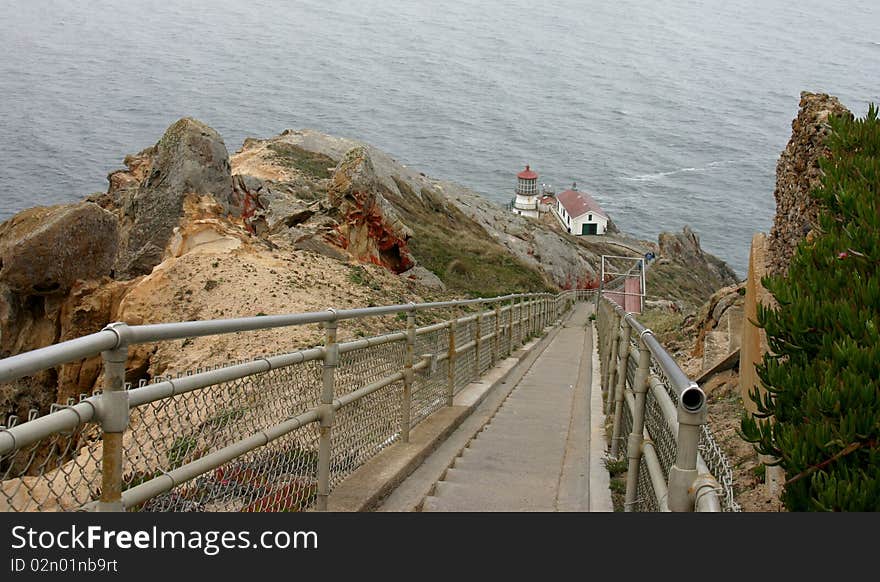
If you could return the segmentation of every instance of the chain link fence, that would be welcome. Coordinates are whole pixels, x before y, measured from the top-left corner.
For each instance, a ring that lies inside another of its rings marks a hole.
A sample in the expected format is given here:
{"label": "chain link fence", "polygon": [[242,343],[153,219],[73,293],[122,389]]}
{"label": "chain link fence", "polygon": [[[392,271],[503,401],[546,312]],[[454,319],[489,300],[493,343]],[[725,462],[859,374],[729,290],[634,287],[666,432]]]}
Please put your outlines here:
{"label": "chain link fence", "polygon": [[[453,395],[483,374],[529,337],[527,326],[534,326],[540,306],[555,319],[568,304],[546,294],[444,303],[443,308],[476,304],[483,316],[471,315],[417,329],[343,343],[336,363],[326,364],[327,347],[229,363],[126,387],[131,408],[121,447],[123,503],[129,511],[301,511],[314,509],[322,491],[321,474],[322,408],[333,407],[328,476],[324,491],[329,492],[380,451],[401,439],[403,433],[449,403]],[[99,392],[20,423],[13,417],[0,431],[0,511],[69,511],[94,509],[103,492],[102,463],[105,434],[98,415],[103,394]],[[532,322],[520,325],[519,317],[527,314],[521,301],[533,301]],[[327,387],[329,365],[333,399],[329,404],[321,399]],[[404,397],[408,372],[411,382],[408,401]],[[412,355],[412,371],[407,372],[407,349]],[[399,314],[419,306],[400,306]]]}

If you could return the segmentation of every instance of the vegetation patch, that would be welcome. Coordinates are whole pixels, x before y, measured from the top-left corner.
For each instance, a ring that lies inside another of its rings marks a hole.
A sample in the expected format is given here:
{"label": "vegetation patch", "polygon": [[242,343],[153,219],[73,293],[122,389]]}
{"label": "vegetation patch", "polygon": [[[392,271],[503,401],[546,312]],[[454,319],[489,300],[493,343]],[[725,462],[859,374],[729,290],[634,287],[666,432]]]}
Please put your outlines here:
{"label": "vegetation patch", "polygon": [[778,308],[758,307],[758,323],[767,333],[769,349],[757,371],[765,392],[749,392],[758,409],[757,416],[744,415],[741,423],[742,437],[756,445],[757,452],[775,457],[787,476],[782,499],[788,510],[880,511],[880,306],[880,122],[873,104],[863,120],[841,115],[830,117],[831,132],[827,141],[831,157],[820,161],[823,176],[821,185],[813,194],[820,204],[818,235],[802,241],[794,253],[787,277],[769,277],[762,281],[778,302]]}
{"label": "vegetation patch", "polygon": [[297,170],[306,175],[316,179],[324,179],[329,178],[336,163],[333,159],[321,153],[311,152],[294,145],[281,142],[272,142],[267,147],[273,154],[274,160],[283,165]]}
{"label": "vegetation patch", "polygon": [[611,494],[613,508],[615,512],[622,512],[625,508],[626,478],[628,471],[628,459],[625,457],[621,459],[615,459],[608,457],[604,462],[610,476],[609,487]]}
{"label": "vegetation patch", "polygon": [[683,314],[671,311],[667,309],[648,309],[636,317],[640,323],[651,330],[661,343],[667,346],[674,343],[680,343],[686,340],[683,330],[684,318]]}
{"label": "vegetation patch", "polygon": [[446,285],[451,292],[477,297],[489,297],[506,294],[514,290],[524,292],[553,291],[538,271],[529,267],[514,257],[503,247],[491,238],[481,226],[450,204],[439,204],[434,197],[419,196],[404,180],[394,177],[401,195],[388,191],[383,194],[392,202],[404,221],[412,228],[414,235],[408,242],[410,251],[423,266],[436,274]]}
{"label": "vegetation patch", "polygon": [[655,262],[646,273],[646,287],[648,292],[647,299],[663,299],[680,301],[692,310],[709,300],[716,289],[706,281],[705,277],[701,276],[690,268],[682,264],[667,260]]}

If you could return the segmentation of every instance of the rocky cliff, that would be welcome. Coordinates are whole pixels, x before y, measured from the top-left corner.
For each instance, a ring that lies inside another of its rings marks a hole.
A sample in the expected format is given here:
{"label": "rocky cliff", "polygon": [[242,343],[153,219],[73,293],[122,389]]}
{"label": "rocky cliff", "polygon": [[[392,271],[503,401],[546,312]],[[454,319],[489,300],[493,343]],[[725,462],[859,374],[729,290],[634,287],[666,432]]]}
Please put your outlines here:
{"label": "rocky cliff", "polygon": [[676,300],[680,311],[694,311],[718,289],[738,283],[738,277],[726,263],[701,249],[699,236],[686,225],[680,233],[660,233],[658,240],[657,259],[647,272],[647,286],[649,298],[653,300]]}
{"label": "rocky cliff", "polygon": [[802,91],[797,118],[792,121],[792,135],[777,164],[777,174],[774,195],[776,202],[776,213],[769,239],[768,266],[770,274],[786,273],[795,248],[817,225],[818,204],[810,192],[820,184],[821,174],[819,160],[828,157],[829,151],[824,143],[830,130],[828,119],[830,115],[851,115],[836,97]]}
{"label": "rocky cliff", "polygon": [[[0,358],[94,332],[113,320],[131,324],[258,315],[480,295],[489,296],[515,291],[552,290],[595,282],[600,254],[641,254],[658,246],[621,235],[590,242],[511,213],[462,186],[429,177],[402,164],[368,144],[308,131],[288,131],[267,140],[248,139],[231,157],[217,132],[197,120],[183,119],[172,125],[155,145],[125,159],[125,168],[108,175],[109,189],[76,204],[27,210],[0,225]],[[134,382],[273,352],[296,349],[320,342],[321,331],[315,326],[133,347],[127,367],[127,380]],[[0,387],[0,414],[27,415],[100,387],[101,358],[90,358]],[[652,280],[663,281],[663,268],[691,272],[701,293],[724,282],[726,272],[716,259],[701,253],[697,236],[686,229],[682,236],[659,241],[662,262]],[[340,337],[371,335],[396,325],[392,318],[378,318],[340,329]]]}

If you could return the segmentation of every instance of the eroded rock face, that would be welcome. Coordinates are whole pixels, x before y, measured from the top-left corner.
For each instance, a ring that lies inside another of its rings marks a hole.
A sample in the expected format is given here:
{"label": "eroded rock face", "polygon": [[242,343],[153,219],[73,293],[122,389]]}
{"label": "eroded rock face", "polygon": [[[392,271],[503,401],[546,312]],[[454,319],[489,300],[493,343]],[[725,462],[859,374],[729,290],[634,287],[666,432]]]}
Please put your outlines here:
{"label": "eroded rock face", "polygon": [[777,176],[774,194],[777,206],[775,217],[769,240],[768,266],[770,274],[785,274],[796,246],[817,226],[818,204],[810,192],[820,185],[822,173],[818,161],[829,156],[829,151],[825,144],[830,128],[828,118],[832,115],[850,115],[849,111],[833,96],[803,92],[801,96],[799,113],[792,123],[792,135],[777,164]]}
{"label": "eroded rock face", "polygon": [[226,212],[237,215],[241,212],[240,202],[234,194],[228,152],[222,139],[216,131],[199,121],[185,117],[171,126],[156,145],[126,159],[129,170],[110,174],[110,195],[121,211],[120,247],[116,265],[116,277],[125,279],[147,274],[163,259],[165,249],[183,213],[184,201],[187,195],[211,195]]}
{"label": "eroded rock face", "polygon": [[115,215],[90,202],[74,204],[48,207],[36,207],[21,212],[0,225],[0,282],[14,292],[25,296],[67,293],[78,280],[96,279],[111,273],[117,250],[118,221]]}
{"label": "eroded rock face", "polygon": [[[6,357],[97,332],[110,322],[129,283],[112,281],[107,276],[99,279],[76,282],[67,294],[27,295],[17,293],[0,284],[0,357]],[[15,414],[24,419],[32,408],[45,414],[52,403],[64,403],[70,398],[76,399],[82,394],[91,394],[102,368],[100,355],[53,368],[13,382],[0,384],[0,420],[5,422],[7,414]]]}
{"label": "eroded rock face", "polygon": [[383,266],[397,274],[412,268],[414,262],[407,248],[407,241],[412,235],[411,231],[399,218],[395,210],[380,194],[380,185],[366,148],[356,147],[349,151],[339,163],[332,177],[328,196],[329,202],[341,214],[337,242],[357,259]]}
{"label": "eroded rock face", "polygon": [[680,233],[661,233],[658,237],[659,256],[664,259],[668,259],[680,264],[697,274],[705,281],[706,285],[714,290],[727,285],[731,285],[739,282],[736,274],[726,263],[703,251],[700,245],[699,235],[686,225]]}

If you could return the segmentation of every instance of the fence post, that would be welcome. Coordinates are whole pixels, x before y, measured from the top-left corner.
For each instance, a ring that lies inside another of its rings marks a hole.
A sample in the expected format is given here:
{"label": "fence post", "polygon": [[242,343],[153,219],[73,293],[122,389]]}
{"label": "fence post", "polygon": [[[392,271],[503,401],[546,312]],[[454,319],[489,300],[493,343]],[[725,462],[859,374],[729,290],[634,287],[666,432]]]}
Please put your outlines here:
{"label": "fence post", "polygon": [[455,387],[456,359],[456,348],[455,331],[457,318],[453,318],[449,323],[448,340],[449,340],[447,356],[447,369],[448,375],[447,379],[446,402],[446,406],[453,406]]}
{"label": "fence post", "polygon": [[675,462],[669,471],[668,504],[670,510],[676,512],[689,512],[694,510],[694,498],[691,493],[692,486],[698,477],[697,464],[697,459],[701,425],[705,424],[707,420],[707,411],[705,403],[705,395],[696,383],[692,383],[680,393],[678,405],[678,419],[679,427],[677,441],[677,453]]}
{"label": "fence post", "polygon": [[129,423],[129,414],[128,393],[124,387],[125,369],[128,353],[128,347],[122,335],[126,326],[123,322],[106,326],[118,334],[121,344],[114,349],[102,352],[104,368],[104,386],[99,403],[102,432],[102,487],[97,512],[116,512],[125,510],[122,500],[123,454],[123,435]]}
{"label": "fence post", "polygon": [[328,498],[330,490],[330,470],[332,447],[332,430],[335,423],[335,411],[332,404],[334,396],[335,382],[335,373],[339,360],[339,347],[337,341],[338,322],[335,318],[336,312],[331,309],[334,319],[325,323],[325,342],[323,358],[322,379],[322,390],[320,410],[320,434],[319,441],[317,499],[315,508],[319,511],[326,511]]}
{"label": "fence post", "polygon": [[620,341],[618,350],[619,358],[617,377],[613,395],[614,407],[614,413],[612,439],[610,455],[615,458],[618,456],[622,415],[622,411],[624,403],[624,392],[626,385],[629,351],[630,327],[625,318],[621,318],[621,330]]}
{"label": "fence post", "polygon": [[492,366],[494,367],[500,358],[500,331],[501,327],[500,325],[501,309],[500,304],[496,303],[495,308],[495,325],[493,341],[492,360]]}
{"label": "fence post", "polygon": [[537,329],[539,335],[542,334],[544,327],[545,305],[546,299],[542,296],[537,300],[538,310],[538,319],[537,323],[538,331]]}
{"label": "fence post", "polygon": [[535,331],[534,312],[535,312],[534,305],[534,297],[529,297],[527,304],[527,326],[528,332],[527,339],[529,339],[534,335]]}
{"label": "fence post", "polygon": [[410,311],[408,311],[407,316],[406,347],[404,358],[404,385],[401,403],[401,440],[404,444],[409,442],[409,437],[411,420],[410,416],[411,412],[412,390],[414,378],[413,366],[414,362],[415,328],[415,305],[411,303]]}
{"label": "fence post", "polygon": [[511,355],[513,351],[513,319],[514,313],[515,299],[512,298],[509,308],[507,312],[507,325],[506,323],[507,331],[507,356]]}
{"label": "fence post", "polygon": [[475,327],[474,339],[475,343],[474,348],[474,355],[473,380],[479,379],[480,373],[480,359],[482,327],[482,323],[483,313],[481,304],[480,310],[474,321]]}
{"label": "fence post", "polygon": [[617,366],[617,359],[619,343],[619,336],[620,332],[619,317],[615,310],[610,310],[610,318],[608,331],[609,335],[609,347],[610,353],[608,359],[608,364],[604,371],[605,381],[602,389],[606,398],[605,403],[605,413],[610,415],[613,398],[613,388]]}
{"label": "fence post", "polygon": [[639,347],[639,359],[633,387],[635,398],[635,406],[633,412],[633,425],[628,441],[627,455],[629,459],[626,486],[626,491],[624,509],[628,512],[633,511],[636,500],[641,457],[647,392],[651,358],[650,352],[644,343],[643,338],[646,333],[651,333],[649,329],[641,333],[638,343]]}
{"label": "fence post", "polygon": [[540,336],[543,330],[544,306],[545,299],[543,296],[539,296],[536,303],[537,307],[536,330],[537,334]]}

